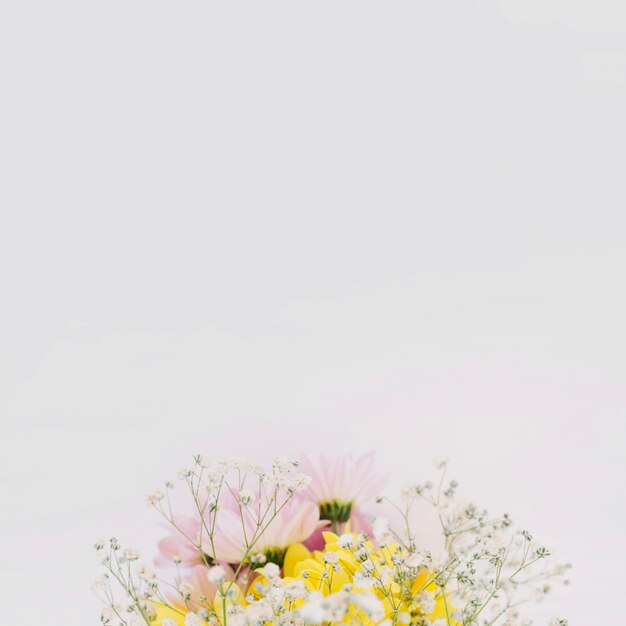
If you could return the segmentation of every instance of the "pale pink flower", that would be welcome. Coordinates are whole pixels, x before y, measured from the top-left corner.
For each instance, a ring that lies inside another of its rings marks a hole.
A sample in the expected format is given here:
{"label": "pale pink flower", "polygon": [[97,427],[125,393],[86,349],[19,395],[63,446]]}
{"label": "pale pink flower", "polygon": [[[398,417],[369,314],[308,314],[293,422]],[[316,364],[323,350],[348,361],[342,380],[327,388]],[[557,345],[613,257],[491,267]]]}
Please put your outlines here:
{"label": "pale pink flower", "polygon": [[216,516],[216,526],[214,539],[217,558],[220,562],[239,563],[246,557],[246,543],[250,544],[256,532],[257,538],[247,557],[261,553],[270,561],[277,562],[281,566],[284,553],[289,545],[304,541],[312,535],[320,524],[318,507],[312,502],[295,495],[278,512],[275,517],[272,511],[265,517],[261,527],[263,531],[260,535],[257,530],[258,510],[257,506],[242,507],[241,511],[228,500],[220,507]]}
{"label": "pale pink flower", "polygon": [[312,478],[309,488],[303,493],[320,505],[334,502],[356,506],[371,500],[380,494],[386,482],[386,478],[374,468],[375,454],[371,452],[355,458],[351,455],[332,457],[321,454],[315,462],[306,457],[301,460],[300,467],[302,472]]}
{"label": "pale pink flower", "polygon": [[191,567],[203,563],[202,553],[193,544],[197,542],[200,535],[201,523],[199,519],[183,515],[175,515],[173,521],[176,527],[168,526],[170,534],[159,541],[158,546],[160,554],[156,557],[155,562],[158,566],[172,565],[175,558],[179,558],[182,565]]}

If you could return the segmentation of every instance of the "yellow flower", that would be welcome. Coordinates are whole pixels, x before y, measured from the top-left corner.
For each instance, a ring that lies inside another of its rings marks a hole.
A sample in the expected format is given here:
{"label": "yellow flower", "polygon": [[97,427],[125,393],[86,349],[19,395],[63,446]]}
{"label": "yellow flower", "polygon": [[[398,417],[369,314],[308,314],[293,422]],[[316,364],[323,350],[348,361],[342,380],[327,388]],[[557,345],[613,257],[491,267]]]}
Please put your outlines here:
{"label": "yellow flower", "polygon": [[[402,565],[408,555],[406,550],[396,543],[378,547],[362,535],[346,534],[340,537],[330,532],[324,532],[325,548],[321,551],[310,551],[302,544],[292,544],[286,551],[281,583],[286,587],[294,584],[304,586],[310,595],[337,605],[337,620],[324,623],[352,625],[377,626],[387,620],[392,624],[410,624],[425,616],[430,620],[442,619],[454,626],[461,626],[451,618],[452,609],[449,599],[436,584],[434,573],[423,569],[408,568]],[[234,583],[224,585],[225,595],[218,592],[213,603],[213,610],[220,623],[224,624],[224,609],[233,606],[245,607],[263,598],[276,582],[278,571],[270,572],[261,567],[247,590],[243,590]],[[180,626],[184,625],[184,615],[162,605],[157,605],[157,619],[154,626],[162,626],[163,619],[170,617]],[[300,608],[307,609],[307,600],[286,596],[281,602],[285,612]],[[271,626],[272,622],[268,621],[265,626]]]}
{"label": "yellow flower", "polygon": [[[324,532],[325,547],[323,551],[310,553],[304,546],[296,545],[291,547],[285,562],[285,574],[303,580],[308,590],[320,592],[325,596],[337,593],[349,584],[353,594],[373,592],[383,605],[386,617],[396,623],[399,617],[411,619],[421,616],[434,620],[440,618],[446,619],[452,611],[448,598],[437,586],[432,572],[424,570],[410,576],[408,568],[401,571],[396,563],[400,564],[407,555],[406,550],[396,543],[377,548],[370,540],[356,535],[344,535],[340,538],[334,533]],[[415,596],[424,591],[430,592],[434,598],[434,610],[423,611]],[[379,623],[360,619],[364,624]],[[450,623],[456,626],[457,622],[450,619]]]}

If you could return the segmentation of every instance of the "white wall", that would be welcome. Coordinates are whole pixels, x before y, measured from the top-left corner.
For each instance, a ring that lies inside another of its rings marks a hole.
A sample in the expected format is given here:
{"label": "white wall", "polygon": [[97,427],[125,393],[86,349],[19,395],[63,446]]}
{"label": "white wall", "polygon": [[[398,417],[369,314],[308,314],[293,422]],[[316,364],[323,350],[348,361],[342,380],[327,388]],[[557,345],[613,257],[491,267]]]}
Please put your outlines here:
{"label": "white wall", "polygon": [[13,3],[0,9],[2,63],[0,278],[0,403],[1,623],[9,625],[97,623],[98,606],[88,587],[97,574],[90,549],[94,539],[113,534],[150,552],[156,520],[143,506],[143,496],[201,449],[219,456],[376,449],[390,473],[425,480],[435,454],[448,455],[469,497],[521,520],[574,567],[571,587],[543,610],[582,626],[619,622],[623,592],[626,327],[624,221],[626,129],[626,15],[621,2],[459,1],[424,3],[255,3],[65,2]]}

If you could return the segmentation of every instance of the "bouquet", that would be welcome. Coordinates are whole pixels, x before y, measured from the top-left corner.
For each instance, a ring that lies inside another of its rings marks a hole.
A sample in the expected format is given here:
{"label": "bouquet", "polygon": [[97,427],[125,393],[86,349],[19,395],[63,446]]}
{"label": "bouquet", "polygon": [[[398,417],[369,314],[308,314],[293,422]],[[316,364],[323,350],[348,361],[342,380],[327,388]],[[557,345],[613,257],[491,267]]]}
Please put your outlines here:
{"label": "bouquet", "polygon": [[[122,547],[116,538],[98,542],[95,547],[105,571],[93,588],[104,604],[100,621],[106,626],[290,626],[351,624],[357,626],[519,626],[531,623],[520,615],[524,604],[544,598],[554,582],[564,582],[568,566],[554,563],[547,548],[536,543],[528,531],[516,528],[509,515],[491,516],[485,510],[457,500],[457,482],[446,478],[447,462],[438,462],[436,481],[408,485],[395,501],[382,495],[385,480],[375,467],[373,455],[276,461],[267,469],[236,458],[214,463],[200,454],[178,476],[190,499],[187,514],[174,510],[171,481],[146,499],[171,530],[158,544],[157,571],[140,561],[137,550]],[[418,538],[415,510],[426,505],[431,508],[440,526],[440,545],[427,551]],[[567,620],[555,618],[551,626],[566,626]]]}

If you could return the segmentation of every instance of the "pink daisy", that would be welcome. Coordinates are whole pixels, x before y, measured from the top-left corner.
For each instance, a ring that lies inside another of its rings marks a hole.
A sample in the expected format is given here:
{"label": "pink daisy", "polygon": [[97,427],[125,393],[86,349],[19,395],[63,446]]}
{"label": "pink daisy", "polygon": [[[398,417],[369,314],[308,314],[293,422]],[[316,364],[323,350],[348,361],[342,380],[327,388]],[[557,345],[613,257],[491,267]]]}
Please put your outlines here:
{"label": "pink daisy", "polygon": [[350,455],[331,457],[321,454],[315,462],[305,456],[300,464],[301,471],[312,479],[309,487],[303,494],[313,500],[320,508],[320,518],[331,521],[336,530],[336,524],[343,524],[348,521],[359,506],[370,501],[380,494],[386,482],[386,478],[374,468],[374,453],[368,453],[357,458]]}

